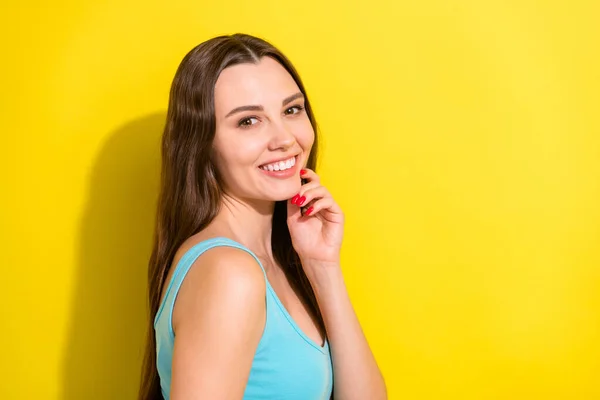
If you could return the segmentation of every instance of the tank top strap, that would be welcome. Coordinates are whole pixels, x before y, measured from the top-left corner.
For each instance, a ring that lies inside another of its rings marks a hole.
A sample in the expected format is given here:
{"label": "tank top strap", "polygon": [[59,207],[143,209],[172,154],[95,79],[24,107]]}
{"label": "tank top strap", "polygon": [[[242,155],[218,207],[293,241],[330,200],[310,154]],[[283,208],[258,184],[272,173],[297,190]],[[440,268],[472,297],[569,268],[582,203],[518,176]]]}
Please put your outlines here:
{"label": "tank top strap", "polygon": [[206,251],[213,248],[221,246],[227,246],[237,248],[245,251],[252,255],[259,265],[263,273],[264,278],[268,286],[268,282],[265,270],[261,262],[253,252],[241,244],[231,239],[224,237],[215,237],[199,242],[186,251],[180,259],[175,267],[172,277],[154,320],[154,324],[155,330],[161,318],[166,318],[170,333],[173,338],[172,315],[176,298],[185,277],[196,259]]}

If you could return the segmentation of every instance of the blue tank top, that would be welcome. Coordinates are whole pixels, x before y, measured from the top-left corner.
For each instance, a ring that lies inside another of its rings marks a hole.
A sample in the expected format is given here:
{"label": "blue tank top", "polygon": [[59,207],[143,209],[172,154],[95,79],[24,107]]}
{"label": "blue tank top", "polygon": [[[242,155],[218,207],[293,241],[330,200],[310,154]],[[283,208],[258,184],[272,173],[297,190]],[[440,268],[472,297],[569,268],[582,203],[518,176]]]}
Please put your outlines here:
{"label": "blue tank top", "polygon": [[175,338],[172,325],[172,317],[175,299],[185,276],[194,262],[203,252],[218,246],[229,246],[244,250],[253,256],[262,269],[266,283],[266,319],[265,326],[254,356],[243,399],[248,400],[269,400],[273,399],[290,400],[329,400],[332,392],[333,372],[328,340],[321,346],[308,337],[298,326],[282,304],[269,282],[261,262],[253,252],[239,243],[224,237],[218,237],[203,241],[195,245],[185,253],[177,264],[154,321],[154,327],[156,336],[157,366],[163,397],[169,399],[171,379],[171,363]]}

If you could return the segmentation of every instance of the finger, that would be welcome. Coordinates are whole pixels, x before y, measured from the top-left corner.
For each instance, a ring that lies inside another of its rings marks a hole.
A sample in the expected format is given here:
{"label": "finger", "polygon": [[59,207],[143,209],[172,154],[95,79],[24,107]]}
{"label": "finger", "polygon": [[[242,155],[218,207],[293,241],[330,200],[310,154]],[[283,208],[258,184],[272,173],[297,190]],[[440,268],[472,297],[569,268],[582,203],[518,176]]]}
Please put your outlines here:
{"label": "finger", "polygon": [[[299,206],[304,206],[308,204],[315,199],[327,197],[331,197],[329,192],[323,185],[318,185],[318,186],[306,189],[301,190],[301,196],[294,202]],[[305,186],[312,185],[311,184],[303,185]]]}
{"label": "finger", "polygon": [[292,198],[292,203],[299,205],[302,205],[307,204],[307,199],[304,195],[309,191],[322,186],[319,182],[311,182],[305,184],[301,186],[300,190],[297,195]]}
{"label": "finger", "polygon": [[303,204],[307,204],[306,198],[302,198],[307,191],[321,186],[320,179],[318,175],[314,171],[305,168],[301,171],[305,173],[301,175],[303,180],[306,180],[306,183],[302,184],[298,193],[298,194],[292,197],[292,203],[299,205]]}
{"label": "finger", "polygon": [[300,175],[301,179],[305,179],[309,182],[320,182],[320,177],[312,170],[307,168],[303,168]]}
{"label": "finger", "polygon": [[296,205],[292,203],[292,199],[288,199],[286,203],[287,203],[287,217],[288,221],[294,222],[298,220],[298,219],[302,217],[302,212],[301,208]]}
{"label": "finger", "polygon": [[304,217],[320,216],[324,219],[330,222],[339,223],[344,222],[344,214],[339,206],[332,197],[326,197],[318,200],[308,207],[304,213]]}

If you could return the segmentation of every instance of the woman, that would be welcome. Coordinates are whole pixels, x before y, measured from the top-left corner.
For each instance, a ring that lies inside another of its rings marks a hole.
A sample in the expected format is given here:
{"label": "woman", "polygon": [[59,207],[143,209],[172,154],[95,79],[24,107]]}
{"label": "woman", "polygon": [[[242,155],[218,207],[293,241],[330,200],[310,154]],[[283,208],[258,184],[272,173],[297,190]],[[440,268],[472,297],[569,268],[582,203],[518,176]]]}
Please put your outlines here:
{"label": "woman", "polygon": [[180,65],[173,81],[162,146],[162,178],[153,251],[149,266],[149,299],[152,314],[140,398],[193,399],[330,399],[376,400],[386,398],[385,384],[350,303],[340,268],[344,215],[315,172],[317,154],[316,123],[300,77],[286,57],[269,43],[245,34],[212,38],[190,51]]}

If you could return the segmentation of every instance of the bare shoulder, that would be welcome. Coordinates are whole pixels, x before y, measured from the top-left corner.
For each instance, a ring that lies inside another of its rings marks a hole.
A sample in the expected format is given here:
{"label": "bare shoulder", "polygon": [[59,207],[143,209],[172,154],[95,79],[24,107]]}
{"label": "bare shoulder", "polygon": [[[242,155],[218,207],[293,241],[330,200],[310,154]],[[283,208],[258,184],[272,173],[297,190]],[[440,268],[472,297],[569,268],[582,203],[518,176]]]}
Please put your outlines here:
{"label": "bare shoulder", "polygon": [[228,291],[233,290],[240,293],[250,293],[260,288],[264,294],[265,288],[265,281],[263,273],[259,265],[256,260],[251,254],[244,250],[228,246],[219,246],[205,251],[202,255],[197,258],[189,272],[188,280],[189,286],[193,286],[197,288],[203,287],[209,289],[207,286],[214,286]]}
{"label": "bare shoulder", "polygon": [[266,283],[260,266],[251,254],[244,250],[227,246],[219,246],[207,250],[196,259],[183,282],[176,300],[173,313],[173,326],[175,337],[172,364],[171,398],[241,398],[250,372],[253,358],[263,333],[266,321]]}
{"label": "bare shoulder", "polygon": [[266,285],[263,273],[259,265],[253,256],[244,250],[228,246],[218,246],[206,251],[195,260],[180,288],[174,308],[173,315],[173,327],[176,332],[179,326],[190,321],[209,318],[217,313],[227,313],[231,318],[235,318],[236,314],[251,312],[250,307],[257,307],[256,313],[260,313],[260,309],[264,304],[264,299],[266,292]]}

